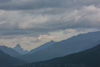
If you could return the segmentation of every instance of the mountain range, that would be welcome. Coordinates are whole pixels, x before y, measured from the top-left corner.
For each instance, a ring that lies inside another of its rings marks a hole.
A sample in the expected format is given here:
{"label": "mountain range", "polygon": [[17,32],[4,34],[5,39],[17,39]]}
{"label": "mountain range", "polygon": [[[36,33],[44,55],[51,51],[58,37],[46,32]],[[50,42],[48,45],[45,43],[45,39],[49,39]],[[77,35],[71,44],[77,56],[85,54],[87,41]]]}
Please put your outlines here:
{"label": "mountain range", "polygon": [[19,66],[22,67],[100,67],[100,44],[94,47],[81,52],[76,53],[72,54],[66,56],[53,59],[45,61],[37,62],[24,65]]}
{"label": "mountain range", "polygon": [[58,42],[55,43],[50,45],[49,47],[42,49],[30,54],[26,54],[24,55],[18,56],[18,58],[24,60],[28,62],[32,62],[43,61],[50,59],[57,58],[55,57],[60,57],[75,53],[86,50],[87,49],[89,49],[99,44],[100,42],[100,31],[96,31],[98,32],[92,32],[84,34],[80,34],[76,36],[74,36],[68,39]]}
{"label": "mountain range", "polygon": [[[92,32],[84,34],[80,34],[76,36],[74,36],[70,38],[59,42],[51,41],[46,43],[42,45],[37,48],[36,48],[25,54],[21,53],[21,54],[17,52],[18,50],[19,49],[19,51],[23,50],[24,52],[24,50],[25,49],[21,48],[20,44],[19,44],[14,48],[10,48],[5,46],[0,46],[0,67],[100,67],[100,63],[99,65],[100,59],[100,31],[96,32]],[[15,50],[16,47],[17,49],[18,47],[18,49]]]}

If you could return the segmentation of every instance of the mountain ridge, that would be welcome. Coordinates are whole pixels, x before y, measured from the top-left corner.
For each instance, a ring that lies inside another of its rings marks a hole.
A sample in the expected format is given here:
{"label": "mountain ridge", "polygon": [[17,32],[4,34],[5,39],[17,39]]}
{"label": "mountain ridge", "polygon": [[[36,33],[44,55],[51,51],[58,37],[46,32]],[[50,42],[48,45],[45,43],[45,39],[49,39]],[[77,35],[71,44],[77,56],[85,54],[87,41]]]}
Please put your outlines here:
{"label": "mountain ridge", "polygon": [[0,46],[0,50],[1,50],[7,54],[9,54],[9,55],[14,57],[17,56],[22,55],[15,50],[9,47],[4,46]]}
{"label": "mountain ridge", "polygon": [[35,52],[48,47],[57,42],[54,41],[52,40],[48,42],[34,49],[29,52],[30,53],[35,53]]}
{"label": "mountain ridge", "polygon": [[34,62],[48,60],[53,58],[65,56],[71,54],[82,51],[86,50],[93,47],[97,45],[98,44],[94,43],[100,40],[100,31],[98,32],[92,32],[84,34],[82,34],[69,38],[69,39],[58,42],[52,45],[47,48],[43,49],[40,51],[34,52],[36,53],[21,56],[17,57],[19,58],[29,62]]}
{"label": "mountain ridge", "polygon": [[100,67],[100,62],[99,64],[100,60],[100,44],[92,48],[88,49],[84,51],[79,52],[72,54],[62,57],[55,58],[50,60],[37,62],[24,65],[20,66],[22,67],[26,67],[30,66],[30,67],[34,66],[41,67],[68,67],[66,66],[71,67]]}

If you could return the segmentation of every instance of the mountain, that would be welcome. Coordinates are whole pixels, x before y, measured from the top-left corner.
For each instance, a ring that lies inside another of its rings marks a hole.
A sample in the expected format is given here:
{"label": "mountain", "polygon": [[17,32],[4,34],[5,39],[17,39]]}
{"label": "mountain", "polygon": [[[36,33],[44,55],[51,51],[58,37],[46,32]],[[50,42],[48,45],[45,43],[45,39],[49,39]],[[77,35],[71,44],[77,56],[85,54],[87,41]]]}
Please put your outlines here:
{"label": "mountain", "polygon": [[20,54],[15,50],[14,50],[11,48],[4,46],[0,46],[0,50],[1,50],[7,54],[9,54],[9,55],[14,57],[17,56],[22,55]]}
{"label": "mountain", "polygon": [[0,67],[10,67],[14,65],[26,63],[26,62],[23,61],[15,58],[7,54],[0,50]]}
{"label": "mountain", "polygon": [[46,43],[30,51],[29,53],[34,53],[40,50],[47,48],[53,44],[56,43],[56,42],[52,40],[52,41]]}
{"label": "mountain", "polygon": [[21,48],[20,44],[17,44],[13,49],[20,53],[21,54],[27,54],[28,52],[29,51],[22,49],[24,48]]}
{"label": "mountain", "polygon": [[76,53],[66,56],[53,59],[45,61],[32,63],[30,64],[23,65],[20,67],[30,67],[28,66],[33,67],[31,66],[38,67],[100,67],[100,44],[90,49],[80,52]]}
{"label": "mountain", "polygon": [[95,46],[100,43],[100,31],[96,31],[98,32],[92,32],[84,34],[81,34],[70,38],[59,42],[53,44],[47,48],[41,50],[34,53],[30,54],[23,55],[18,57],[19,58],[26,61],[31,62],[43,61],[46,60],[58,57],[60,57],[64,56],[78,52],[83,51],[87,49],[89,49]]}

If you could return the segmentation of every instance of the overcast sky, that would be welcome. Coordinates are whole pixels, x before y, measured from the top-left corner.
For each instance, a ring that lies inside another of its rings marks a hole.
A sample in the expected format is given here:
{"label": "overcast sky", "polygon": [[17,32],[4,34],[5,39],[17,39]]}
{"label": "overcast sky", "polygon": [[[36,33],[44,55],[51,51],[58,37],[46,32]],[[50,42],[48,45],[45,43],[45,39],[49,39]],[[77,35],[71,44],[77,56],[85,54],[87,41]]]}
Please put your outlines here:
{"label": "overcast sky", "polygon": [[19,43],[23,48],[27,49],[31,50],[29,49],[35,48],[51,40],[58,41],[60,41],[81,33],[85,33],[94,31],[98,31],[100,28],[100,0],[0,0],[0,45],[5,45],[10,47],[14,47],[15,45]]}

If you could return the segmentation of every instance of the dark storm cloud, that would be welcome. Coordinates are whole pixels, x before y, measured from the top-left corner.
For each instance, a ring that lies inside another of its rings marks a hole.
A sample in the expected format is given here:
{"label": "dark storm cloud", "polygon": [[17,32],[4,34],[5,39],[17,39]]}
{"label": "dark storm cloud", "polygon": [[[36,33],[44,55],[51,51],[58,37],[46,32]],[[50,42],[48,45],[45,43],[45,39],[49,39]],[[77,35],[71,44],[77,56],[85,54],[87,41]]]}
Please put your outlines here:
{"label": "dark storm cloud", "polygon": [[[30,10],[31,9],[49,8],[49,7],[53,7],[54,8],[54,7],[59,7],[60,6],[62,1],[61,0],[53,0],[52,2],[51,0],[19,0],[19,1],[16,1],[16,0],[15,1],[14,0],[10,2],[9,1],[5,1],[6,3],[3,3],[3,4],[2,3],[0,4],[0,9],[3,9],[3,10]],[[3,1],[3,0],[2,0]],[[8,3],[7,3],[8,2]]]}
{"label": "dark storm cloud", "polygon": [[[99,6],[100,0],[0,0],[0,9],[3,10],[10,10],[12,11],[1,11],[0,14],[0,33],[1,37],[2,35],[6,36],[11,35],[23,35],[34,36],[38,36],[44,34],[49,34],[47,33],[52,32],[60,30],[70,29],[87,28],[100,28],[100,20],[95,18],[99,17],[100,10]],[[22,10],[21,12],[17,12],[17,11]],[[16,12],[12,12],[14,11],[13,10],[16,10]],[[36,12],[35,10],[36,8]],[[46,15],[46,19],[45,17]]]}
{"label": "dark storm cloud", "polygon": [[4,3],[11,2],[13,0],[0,0],[0,3]]}
{"label": "dark storm cloud", "polygon": [[51,30],[46,31],[48,30],[42,29],[24,29],[26,30],[20,29],[0,29],[0,36],[2,36],[3,34],[3,36],[16,35],[21,35],[32,36],[36,37],[39,36],[40,33],[41,35],[44,34],[45,34]]}
{"label": "dark storm cloud", "polygon": [[50,8],[66,8],[75,7],[80,8],[81,6],[88,5],[92,5],[90,4],[94,5],[99,6],[100,0],[87,0],[89,1],[85,0],[11,0],[13,1],[9,0],[0,0],[2,2],[6,2],[4,3],[0,3],[0,9],[7,10],[28,10],[37,9]]}

